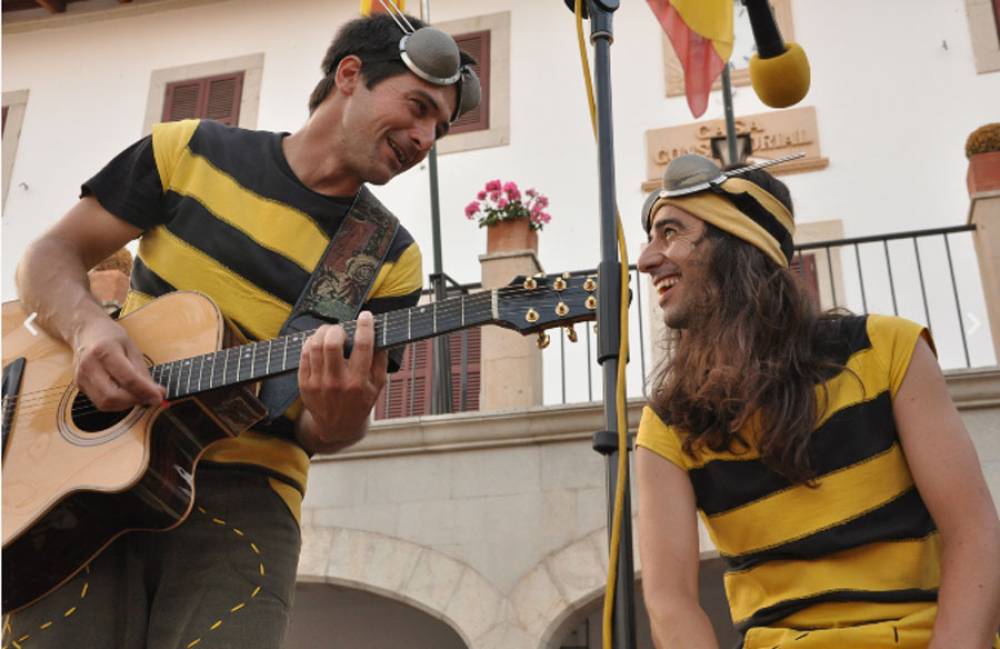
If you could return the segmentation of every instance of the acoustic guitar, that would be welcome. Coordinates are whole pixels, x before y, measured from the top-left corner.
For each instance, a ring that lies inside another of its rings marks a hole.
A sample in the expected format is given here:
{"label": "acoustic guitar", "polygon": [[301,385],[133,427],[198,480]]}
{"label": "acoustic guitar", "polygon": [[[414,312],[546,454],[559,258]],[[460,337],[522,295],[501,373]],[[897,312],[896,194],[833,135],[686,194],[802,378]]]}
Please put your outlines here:
{"label": "acoustic guitar", "polygon": [[[100,412],[75,385],[72,349],[35,326],[18,302],[3,303],[2,609],[6,613],[28,606],[70,579],[121,534],[134,530],[163,531],[179,525],[191,511],[194,500],[194,475],[199,458],[210,443],[245,431],[267,414],[248,387],[267,377],[297,370],[302,346],[312,330],[273,339],[226,347],[227,327],[217,305],[200,293],[177,292],[158,298],[118,321],[145,355],[153,379],[166,388],[167,404],[115,412]],[[375,319],[376,349],[382,349],[489,323],[527,334],[596,318],[597,288],[596,276],[564,274],[518,278],[508,286],[378,315]],[[342,325],[352,335],[355,321]]]}

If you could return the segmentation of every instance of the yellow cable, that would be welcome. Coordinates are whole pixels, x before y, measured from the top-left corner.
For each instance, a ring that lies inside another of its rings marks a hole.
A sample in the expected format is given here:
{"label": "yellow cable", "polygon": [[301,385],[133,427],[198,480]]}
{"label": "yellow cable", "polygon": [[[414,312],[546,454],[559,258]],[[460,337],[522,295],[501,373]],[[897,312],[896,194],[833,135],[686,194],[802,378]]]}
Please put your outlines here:
{"label": "yellow cable", "polygon": [[[616,206],[616,233],[621,263],[620,338],[616,383],[616,395],[618,450],[617,482],[614,499],[607,579],[603,611],[602,642],[604,649],[612,649],[612,628],[614,604],[614,589],[617,578],[621,523],[624,509],[625,482],[623,478],[626,474],[628,457],[627,449],[626,394],[625,371],[628,355],[628,307],[629,267],[627,251],[620,215]],[[589,63],[583,32],[582,9],[582,0],[574,0],[578,41],[593,133],[596,141],[598,135],[595,103]]]}

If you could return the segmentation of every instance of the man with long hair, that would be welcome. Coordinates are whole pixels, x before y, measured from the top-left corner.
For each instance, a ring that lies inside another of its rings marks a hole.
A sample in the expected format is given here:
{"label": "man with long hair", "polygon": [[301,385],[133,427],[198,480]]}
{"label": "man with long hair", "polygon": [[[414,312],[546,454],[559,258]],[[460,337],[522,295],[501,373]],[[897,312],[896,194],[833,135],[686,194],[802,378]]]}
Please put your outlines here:
{"label": "man with long hair", "polygon": [[718,648],[711,622],[698,603],[699,514],[726,566],[724,581],[732,618],[746,649],[844,647],[987,648],[995,641],[1000,615],[1000,523],[969,436],[951,400],[927,329],[899,317],[820,314],[789,269],[794,228],[792,204],[787,188],[761,169],[728,175],[700,156],[682,156],[667,166],[663,189],[647,199],[642,220],[649,239],[637,266],[651,277],[667,327],[667,356],[655,376],[639,428],[636,453],[643,591],[658,649]]}
{"label": "man with long hair", "polygon": [[[120,324],[108,318],[86,287],[86,270],[133,238],[141,240],[123,315],[173,290],[199,291],[213,298],[228,321],[249,339],[275,339],[331,243],[349,217],[363,220],[378,207],[364,184],[380,185],[418,164],[461,114],[479,104],[479,84],[470,62],[451,37],[411,17],[381,15],[353,20],[341,28],[322,59],[322,77],[308,99],[309,117],[295,133],[249,131],[202,119],[155,125],[153,132],[123,151],[82,187],[80,201],[28,250],[17,271],[21,299],[41,325],[73,349],[77,384],[100,410],[117,411],[140,405],[158,408],[166,392],[149,374],[142,353]],[[205,452],[193,478],[196,497],[191,515],[177,527],[157,534],[134,532],[122,536],[63,587],[4,620],[4,646],[160,649],[201,646],[276,649],[282,645],[293,595],[300,545],[299,517],[311,453],[333,453],[360,440],[391,363],[398,363],[401,352],[374,351],[374,314],[417,304],[421,287],[421,255],[408,230],[386,226],[380,256],[361,270],[370,270],[350,355],[344,327],[321,325],[302,347],[296,386],[271,409],[270,418],[238,436],[213,443]],[[374,257],[355,254],[352,246],[340,261],[369,263]],[[142,495],[155,505],[159,495]]]}

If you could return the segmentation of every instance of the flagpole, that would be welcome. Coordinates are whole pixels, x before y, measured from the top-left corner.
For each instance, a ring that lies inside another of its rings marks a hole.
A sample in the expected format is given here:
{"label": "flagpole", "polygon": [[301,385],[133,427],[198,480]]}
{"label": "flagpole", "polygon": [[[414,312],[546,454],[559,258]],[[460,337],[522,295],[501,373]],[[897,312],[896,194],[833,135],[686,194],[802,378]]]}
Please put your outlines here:
{"label": "flagpole", "polygon": [[725,63],[721,76],[726,134],[728,150],[728,165],[737,164],[741,161],[737,159],[737,147],[735,123],[732,96],[732,90],[729,61]]}

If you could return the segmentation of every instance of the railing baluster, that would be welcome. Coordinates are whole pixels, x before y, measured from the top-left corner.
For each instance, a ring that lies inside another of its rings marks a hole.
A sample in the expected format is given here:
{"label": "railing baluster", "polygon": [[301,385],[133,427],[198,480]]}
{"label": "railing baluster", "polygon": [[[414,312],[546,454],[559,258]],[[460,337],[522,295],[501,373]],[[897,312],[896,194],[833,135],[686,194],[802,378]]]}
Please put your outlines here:
{"label": "railing baluster", "polygon": [[971,367],[971,362],[968,349],[959,297],[957,287],[948,237],[947,233],[942,235],[945,243],[951,281],[958,319],[959,331],[961,336],[966,364],[967,368]]}
{"label": "railing baluster", "polygon": [[584,322],[583,325],[586,341],[587,363],[587,378],[588,400],[589,402],[593,402],[592,368],[591,343],[591,328],[589,322]]}
{"label": "railing baluster", "polygon": [[468,387],[468,340],[469,330],[464,328],[461,332],[460,359],[461,368],[460,377],[460,383],[459,406],[461,412],[467,411],[468,407],[467,401]]}
{"label": "railing baluster", "polygon": [[561,375],[561,388],[562,402],[564,405],[567,401],[566,396],[566,373],[565,350],[565,329],[561,327],[559,328],[560,334],[560,353]]}
{"label": "railing baluster", "polygon": [[859,276],[859,282],[863,306],[863,313],[867,314],[868,310],[865,290],[864,287],[863,274],[860,260],[859,247],[858,243],[853,243],[856,259],[856,263]]}
{"label": "railing baluster", "polygon": [[887,240],[883,240],[883,247],[889,278],[889,284],[893,307],[893,313],[895,316],[899,316],[896,296],[894,285],[894,280],[892,270],[891,260],[890,259]]}
{"label": "railing baluster", "polygon": [[838,304],[835,285],[835,280],[832,267],[831,254],[831,248],[828,244],[825,248],[827,265],[831,291],[832,303],[833,308],[836,308]]}
{"label": "railing baluster", "polygon": [[417,346],[421,343],[417,343],[409,343],[408,348],[410,355],[409,399],[406,410],[406,414],[401,414],[401,416],[413,416],[416,390],[416,364]]}
{"label": "railing baluster", "polygon": [[932,332],[931,321],[929,313],[928,303],[923,275],[918,243],[916,235],[912,239],[914,248],[917,266],[919,283],[928,331]]}

